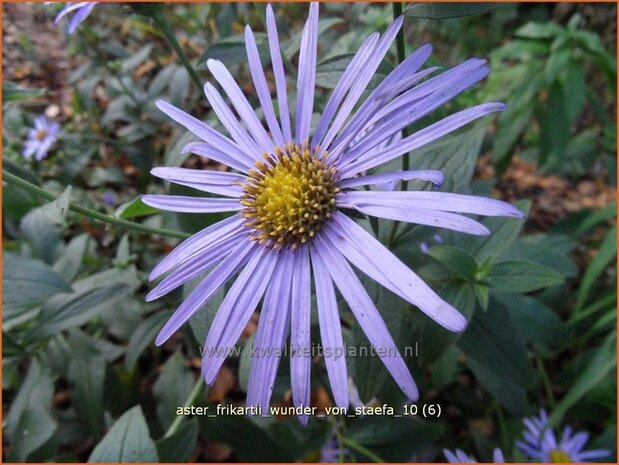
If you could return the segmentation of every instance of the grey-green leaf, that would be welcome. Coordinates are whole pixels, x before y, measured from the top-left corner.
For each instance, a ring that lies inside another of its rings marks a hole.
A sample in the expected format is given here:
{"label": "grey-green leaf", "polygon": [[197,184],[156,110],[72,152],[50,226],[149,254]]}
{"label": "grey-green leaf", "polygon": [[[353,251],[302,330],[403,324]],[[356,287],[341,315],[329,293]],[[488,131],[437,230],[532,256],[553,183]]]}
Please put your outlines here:
{"label": "grey-green leaf", "polygon": [[101,462],[157,462],[159,459],[156,447],[154,442],[151,438],[148,430],[148,426],[142,411],[141,407],[137,405],[126,412],[115,422],[103,439],[95,448],[89,457],[88,461],[92,463]]}

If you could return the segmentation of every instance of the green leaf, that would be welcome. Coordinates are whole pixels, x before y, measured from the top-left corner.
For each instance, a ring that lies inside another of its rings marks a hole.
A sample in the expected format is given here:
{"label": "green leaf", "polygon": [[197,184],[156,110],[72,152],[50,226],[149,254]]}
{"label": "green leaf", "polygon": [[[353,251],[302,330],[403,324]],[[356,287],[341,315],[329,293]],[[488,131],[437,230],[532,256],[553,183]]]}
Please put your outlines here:
{"label": "green leaf", "polygon": [[94,449],[88,460],[90,463],[101,462],[158,462],[159,458],[155,444],[149,434],[148,427],[140,406],[138,405],[125,412],[113,425],[100,443]]}
{"label": "green leaf", "polygon": [[114,215],[123,219],[127,219],[145,216],[154,214],[159,212],[159,210],[154,208],[147,205],[142,202],[141,197],[139,197],[129,202],[125,203],[118,207]]}
{"label": "green leaf", "polygon": [[19,426],[21,418],[28,409],[41,413],[50,411],[54,392],[54,386],[52,377],[49,369],[41,364],[38,359],[33,358],[30,365],[28,372],[18,392],[9,409],[8,414],[5,418],[5,432],[10,440],[14,441],[20,430]]}
{"label": "green leaf", "polygon": [[168,462],[183,463],[190,462],[192,457],[193,451],[196,446],[199,426],[196,418],[192,418],[182,425],[175,434],[157,441],[157,448],[160,462]]}
{"label": "green leaf", "polygon": [[83,324],[98,314],[105,311],[127,296],[131,292],[131,288],[125,284],[114,284],[109,286],[92,289],[84,292],[58,295],[47,301],[44,305],[38,319],[38,324],[29,335],[34,338],[44,338],[55,334],[60,331]]}
{"label": "green leaf", "polygon": [[[475,256],[478,263],[482,263],[488,260],[493,260],[500,255],[511,246],[518,236],[525,221],[519,219],[500,217],[488,217],[481,221],[490,231],[490,235],[483,237],[463,237],[461,246]],[[528,200],[525,202],[519,202],[515,205],[526,214],[528,214],[531,204]]]}
{"label": "green leaf", "polygon": [[508,309],[513,321],[520,330],[523,336],[527,342],[539,344],[550,347],[560,345],[569,340],[569,333],[565,324],[556,314],[553,310],[543,304],[538,300],[528,296],[511,294],[509,295],[499,295],[495,298]]}
{"label": "green leaf", "polygon": [[19,309],[30,308],[42,304],[54,295],[73,291],[71,287],[62,277],[41,261],[19,256],[4,252],[2,265],[3,279],[2,293],[3,299],[3,321],[5,325],[8,320],[19,315]]}
{"label": "green leaf", "polygon": [[68,378],[74,385],[72,392],[72,403],[83,423],[93,437],[99,437],[103,424],[103,391],[105,384],[105,359],[86,333],[74,332],[69,339],[69,345],[72,351],[80,355],[70,358],[68,373]]}
{"label": "green leaf", "polygon": [[45,410],[41,411],[28,406],[21,416],[15,434],[11,443],[10,453],[7,459],[11,462],[26,462],[29,455],[37,450],[53,437],[57,429],[57,421]]}
{"label": "green leaf", "polygon": [[585,303],[588,296],[594,284],[606,268],[616,254],[617,250],[616,236],[618,227],[614,226],[607,234],[596,256],[589,265],[581,280],[581,283],[578,289],[577,300],[575,311],[579,311]]}
{"label": "green leaf", "polygon": [[57,261],[53,264],[53,270],[63,277],[68,281],[72,280],[77,276],[79,272],[90,241],[90,236],[86,233],[84,233],[72,238]]}
{"label": "green leaf", "polygon": [[45,95],[47,90],[43,89],[31,89],[18,86],[17,84],[9,81],[2,82],[2,97],[3,105],[12,101],[31,99],[34,99]]}
{"label": "green leaf", "polygon": [[132,333],[126,353],[125,360],[125,364],[128,370],[134,369],[139,357],[145,349],[153,343],[156,336],[163,326],[165,322],[170,316],[170,312],[158,311],[151,315],[139,324]]}
{"label": "green leaf", "polygon": [[[365,447],[369,449],[387,462],[406,462],[417,451],[423,449],[427,444],[439,441],[446,428],[438,422],[425,421],[412,416],[406,416],[397,419],[384,415],[367,416],[359,417],[347,427],[346,436]],[[361,453],[356,453],[357,461],[366,462],[368,458]]]}
{"label": "green leaf", "polygon": [[554,425],[561,424],[563,417],[568,410],[586,395],[589,391],[597,386],[616,366],[617,361],[616,356],[616,331],[609,335],[601,346],[596,351],[594,356],[572,385],[567,393],[559,403],[555,407],[550,418],[550,422]]}
{"label": "green leaf", "polygon": [[430,248],[428,254],[443,265],[463,278],[473,279],[478,268],[478,265],[473,256],[463,249],[454,246],[440,245],[435,245]]}
{"label": "green leaf", "polygon": [[504,5],[495,3],[461,3],[445,2],[443,3],[415,3],[406,9],[403,14],[410,17],[436,20],[469,16],[474,16],[486,14],[505,7]]}
{"label": "green leaf", "polygon": [[482,284],[474,283],[473,288],[477,301],[479,305],[483,311],[487,311],[489,302],[489,290],[488,286]]}
{"label": "green leaf", "polygon": [[122,61],[120,73],[125,74],[133,73],[137,67],[138,67],[148,59],[151,53],[153,46],[152,44],[148,44],[143,47],[139,50],[129,55],[129,58]]}
{"label": "green leaf", "polygon": [[518,37],[529,39],[550,39],[556,36],[564,33],[564,29],[555,23],[551,22],[543,23],[529,22],[517,30],[515,34]]}
{"label": "green leaf", "polygon": [[488,282],[490,286],[498,290],[513,293],[525,293],[560,284],[564,282],[564,278],[561,274],[550,268],[533,262],[519,261],[505,261],[494,265],[491,269],[488,278]]}
{"label": "green leaf", "polygon": [[41,209],[49,218],[54,224],[66,227],[66,216],[69,210],[69,206],[71,197],[72,186],[69,185],[57,199],[41,207]]}
{"label": "green leaf", "polygon": [[[355,54],[346,53],[328,58],[318,63],[316,67],[316,85],[328,89],[334,89],[338,83],[342,75],[349,65]],[[372,89],[387,75],[393,70],[393,66],[384,60],[377,70],[374,76],[368,85],[368,89]]]}
{"label": "green leaf", "polygon": [[20,224],[20,231],[24,236],[34,256],[49,264],[53,263],[56,257],[58,250],[63,246],[57,227],[44,211],[42,206],[29,212],[22,220]]}
{"label": "green leaf", "polygon": [[[250,417],[235,415],[228,416],[224,415],[214,417],[200,416],[199,420],[202,432],[207,441],[224,443],[232,446],[238,459],[243,462],[293,462],[294,458],[270,433],[266,428],[259,426],[259,419],[255,421]],[[262,426],[266,422],[260,422]]]}
{"label": "green leaf", "polygon": [[[282,48],[282,53],[287,60],[291,60],[294,55],[300,50],[301,39],[302,35],[302,31],[300,31],[293,35]],[[318,38],[328,29],[335,25],[342,23],[344,21],[340,18],[328,18],[324,19],[320,19],[318,25]]]}
{"label": "green leaf", "polygon": [[188,367],[182,354],[177,350],[166,362],[163,370],[159,376],[153,387],[154,396],[157,403],[157,414],[163,428],[167,429],[176,418],[176,408],[184,403],[192,390],[193,385],[195,381],[193,375]]}
{"label": "green leaf", "polygon": [[524,413],[526,388],[532,375],[532,370],[523,338],[513,322],[507,309],[497,301],[491,300],[488,311],[484,313],[477,312],[457,344],[466,355],[466,363],[473,370],[479,381],[503,405],[512,413],[516,415]]}
{"label": "green leaf", "polygon": [[[198,69],[206,69],[206,60],[211,59],[219,60],[227,66],[243,64],[247,63],[247,55],[245,42],[242,36],[230,38],[224,41],[210,45],[206,49],[198,61],[199,64]],[[265,65],[270,61],[270,55],[266,35],[262,33],[255,34],[258,51],[262,64]]]}

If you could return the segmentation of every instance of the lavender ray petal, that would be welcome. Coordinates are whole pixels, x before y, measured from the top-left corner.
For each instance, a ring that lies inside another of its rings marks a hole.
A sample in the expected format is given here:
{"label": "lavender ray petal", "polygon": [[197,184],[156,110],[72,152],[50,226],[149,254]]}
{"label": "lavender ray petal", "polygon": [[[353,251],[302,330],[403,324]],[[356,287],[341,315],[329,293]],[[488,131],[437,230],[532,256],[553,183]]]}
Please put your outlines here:
{"label": "lavender ray petal", "polygon": [[362,67],[366,64],[380,37],[378,33],[373,33],[363,43],[349,64],[339,80],[328,101],[324,109],[312,139],[312,146],[321,145],[328,127],[331,122],[336,111],[352,85]]}
{"label": "lavender ray petal", "polygon": [[257,253],[256,248],[256,244],[251,242],[243,242],[235,249],[220,263],[213,270],[189,295],[178,308],[160,331],[155,341],[156,345],[161,345],[168,339],[202,307],[233,275],[239,271],[251,257]]}
{"label": "lavender ray petal", "polygon": [[371,203],[356,203],[348,202],[346,198],[349,192],[337,196],[338,201],[337,205],[341,207],[353,208],[364,214],[381,218],[443,228],[473,235],[489,235],[490,231],[482,224],[468,217],[447,212],[427,209],[409,205],[404,207],[400,204],[394,205]]}
{"label": "lavender ray petal", "polygon": [[292,253],[283,253],[267,289],[259,321],[254,344],[255,353],[252,354],[246,403],[248,406],[259,405],[264,409],[268,408],[270,401],[281,355],[281,351],[284,345],[290,320],[291,292],[291,281],[294,270],[294,261]]}
{"label": "lavender ray petal", "polygon": [[273,71],[275,79],[280,119],[284,139],[287,143],[292,141],[290,117],[287,98],[286,80],[279,43],[277,28],[273,11],[271,5],[268,3],[266,10],[267,33]]}
{"label": "lavender ray petal", "polygon": [[339,407],[345,408],[349,405],[348,380],[346,361],[338,308],[333,283],[326,269],[327,265],[321,261],[320,255],[312,249],[311,253],[317,303],[320,332],[323,346],[331,354],[325,357],[325,363],[335,403]]}
{"label": "lavender ray petal", "polygon": [[248,262],[226,295],[211,325],[204,344],[205,353],[212,355],[202,358],[202,374],[208,385],[213,383],[227,355],[227,351],[235,344],[263,295],[278,260],[278,255],[262,246]]}
{"label": "lavender ray petal", "polygon": [[246,173],[255,166],[248,161],[246,154],[232,156],[216,148],[210,144],[205,142],[190,142],[181,149],[181,153],[188,153],[190,152],[205,158],[211,159],[244,173]]}
{"label": "lavender ray petal", "polygon": [[[356,144],[354,148],[340,157],[343,163],[359,159],[364,159],[367,152],[382,142],[451,100],[460,93],[466,90],[486,76],[490,69],[484,65],[462,76],[453,72],[451,80],[443,81],[438,85],[431,80],[409,91],[408,95],[404,95],[397,100],[398,104],[379,120],[374,125]],[[439,75],[435,79],[442,77],[444,75]]]}
{"label": "lavender ray petal", "polygon": [[207,66],[215,78],[222,87],[230,99],[232,104],[247,127],[250,133],[263,152],[272,153],[274,145],[255,113],[236,81],[222,62],[210,58],[207,62]]}
{"label": "lavender ray petal", "polygon": [[248,241],[247,233],[241,233],[228,237],[208,248],[208,249],[196,254],[178,266],[170,275],[165,278],[154,288],[148,293],[145,299],[148,302],[155,300],[165,295],[189,281],[195,278],[205,271],[210,267],[223,259],[243,241]]}
{"label": "lavender ray petal", "polygon": [[466,327],[467,321],[459,311],[440,297],[418,276],[390,251],[355,222],[341,213],[336,212],[334,216],[333,228],[326,234],[326,239],[352,263],[363,272],[383,286],[419,308],[423,312],[439,324],[452,332],[460,332]]}
{"label": "lavender ray petal", "polygon": [[245,29],[245,39],[248,61],[253,82],[270,131],[276,145],[283,146],[285,142],[280,126],[277,121],[270,93],[265,76],[254,35],[248,24]]}
{"label": "lavender ray petal", "polygon": [[218,171],[200,170],[170,167],[156,167],[151,170],[152,175],[171,182],[189,187],[206,192],[232,197],[240,197],[243,193],[242,183],[248,178],[238,174]]}
{"label": "lavender ray petal", "polygon": [[496,199],[452,193],[423,191],[401,191],[391,192],[369,191],[349,191],[344,194],[345,201],[360,205],[365,204],[407,208],[410,204],[423,209],[493,216],[504,216],[522,219],[525,215],[520,210],[507,202]]}
{"label": "lavender ray petal", "polygon": [[[407,88],[401,85],[411,85],[418,81],[412,77],[428,58],[431,53],[432,48],[429,44],[421,47],[408,57],[391,72],[374,90],[347,124],[335,140],[333,146],[340,146],[344,140],[351,140],[355,135],[361,131],[367,122],[374,114],[374,109],[378,110],[380,107],[380,102],[388,102],[398,93]],[[411,80],[406,78],[411,75]]]}
{"label": "lavender ray petal", "polygon": [[386,184],[401,180],[419,180],[431,182],[438,187],[442,186],[444,179],[443,173],[439,170],[409,170],[405,171],[399,171],[381,174],[362,176],[360,177],[347,179],[339,183],[339,188],[348,188],[366,185],[375,185]]}
{"label": "lavender ray petal", "polygon": [[238,214],[232,216],[207,227],[182,242],[171,252],[156,265],[149,275],[149,281],[153,280],[192,257],[195,254],[205,250],[210,246],[216,244],[237,232],[242,230],[245,219]]}
{"label": "lavender ray petal", "polygon": [[71,35],[77,28],[88,16],[92,11],[97,4],[91,2],[87,2],[88,4],[81,8],[74,16],[69,24],[68,31]]}
{"label": "lavender ray petal", "polygon": [[184,196],[162,195],[142,195],[142,201],[149,206],[166,211],[194,213],[207,213],[236,211],[241,210],[242,206],[238,199],[206,198]]}
{"label": "lavender ray petal", "polygon": [[261,157],[261,150],[256,142],[247,132],[230,109],[217,89],[212,84],[207,82],[204,86],[204,93],[220,121],[237,144],[248,154],[252,154],[253,156],[247,155],[247,159],[252,162]]}
{"label": "lavender ray petal", "polygon": [[313,109],[315,88],[316,60],[317,52],[318,30],[318,20],[319,2],[311,2],[308,19],[303,30],[299,58],[297,88],[297,99],[295,137],[297,143],[302,143],[309,139],[309,134]]}
{"label": "lavender ray petal", "polygon": [[404,18],[400,17],[392,23],[384,34],[380,39],[370,59],[366,63],[359,73],[352,86],[351,90],[347,96],[330,128],[322,142],[325,149],[328,149],[349,116],[357,102],[378,68],[382,60],[388,51],[399,30],[400,30]]}
{"label": "lavender ray petal", "polygon": [[[203,122],[172,105],[162,100],[157,100],[156,105],[159,109],[176,122],[181,125],[208,144],[209,146],[225,155],[229,158],[237,161],[236,165],[225,163],[237,170],[239,164],[246,166],[245,162],[247,155],[231,140],[216,131]],[[240,171],[247,171],[244,167]]]}
{"label": "lavender ray petal", "polygon": [[[310,405],[310,377],[311,357],[309,353],[311,348],[310,331],[311,299],[311,284],[309,254],[308,246],[295,251],[294,273],[292,279],[291,312],[291,338],[290,371],[293,403],[295,407],[306,407]],[[298,419],[305,425],[308,419],[306,415],[301,415]]]}
{"label": "lavender ray petal", "polygon": [[505,104],[494,102],[480,105],[464,110],[449,116],[403,139],[398,143],[372,154],[368,153],[364,161],[356,162],[346,166],[339,174],[343,177],[349,177],[362,171],[378,166],[398,157],[403,154],[423,146],[447,134],[456,130],[472,121],[497,111],[501,111],[505,109]]}
{"label": "lavender ray petal", "polygon": [[85,6],[91,2],[77,2],[73,3],[67,3],[60,12],[59,12],[54,20],[54,23],[57,24],[69,13]]}
{"label": "lavender ray petal", "polygon": [[406,396],[413,401],[419,399],[419,393],[414,381],[391,336],[387,327],[380,314],[348,263],[344,259],[341,254],[334,249],[320,237],[314,238],[317,243],[315,249],[321,257],[323,262],[329,264],[327,270],[355,316],[359,324],[373,346],[380,349],[381,353],[392,354],[381,358],[385,366]]}

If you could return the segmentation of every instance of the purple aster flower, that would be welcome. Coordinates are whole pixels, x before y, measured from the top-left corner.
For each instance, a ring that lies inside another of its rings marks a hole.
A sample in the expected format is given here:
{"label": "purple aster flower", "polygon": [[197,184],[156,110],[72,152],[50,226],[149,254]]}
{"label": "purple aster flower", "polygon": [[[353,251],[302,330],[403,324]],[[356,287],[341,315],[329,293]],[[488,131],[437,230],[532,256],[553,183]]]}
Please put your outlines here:
{"label": "purple aster flower", "polygon": [[90,14],[98,2],[75,2],[73,3],[68,3],[60,12],[56,17],[54,21],[55,24],[59,24],[60,21],[71,12],[75,12],[75,13],[69,23],[68,27],[68,31],[71,35],[77,28]]}
{"label": "purple aster flower", "polygon": [[[444,449],[443,452],[449,463],[477,463],[475,458],[464,453],[461,449],[457,449],[453,452],[447,449]],[[505,463],[505,459],[503,453],[499,448],[495,448],[493,452],[493,463]]]}
{"label": "purple aster flower", "polygon": [[610,456],[610,450],[595,450],[585,451],[584,448],[589,438],[589,434],[585,432],[573,433],[572,428],[568,426],[564,429],[560,439],[555,434],[549,423],[546,411],[542,408],[539,417],[525,418],[524,423],[526,428],[523,434],[523,441],[516,441],[516,446],[532,459],[542,462],[558,463],[585,462]]}
{"label": "purple aster flower", "polygon": [[30,128],[27,133],[27,138],[22,155],[29,160],[33,158],[38,162],[47,157],[48,152],[51,147],[56,141],[60,128],[59,124],[48,119],[43,115],[39,115],[34,120],[34,127]]}
{"label": "purple aster flower", "polygon": [[[358,187],[414,178],[438,184],[444,180],[441,171],[404,171],[366,175],[367,171],[437,139],[474,120],[504,108],[502,103],[487,103],[458,112],[383,148],[380,144],[485,77],[489,71],[483,60],[473,59],[421,83],[434,69],[419,70],[432,50],[424,45],[395,68],[361,104],[361,97],[401,27],[404,18],[398,18],[381,37],[377,32],[369,36],[351,61],[329,99],[314,131],[310,129],[314,106],[319,4],[312,2],[301,40],[295,118],[291,121],[286,82],[273,10],[267,5],[267,34],[278,106],[276,113],[252,30],[246,26],[245,37],[250,72],[266,123],[266,128],[228,70],[219,60],[207,60],[208,68],[231,102],[229,107],[215,85],[207,83],[204,88],[207,99],[230,137],[219,133],[206,124],[166,102],[157,101],[158,108],[202,140],[188,144],[183,150],[226,164],[237,172],[218,172],[169,167],[153,168],[152,174],[165,180],[221,196],[225,198],[160,195],[144,195],[143,202],[161,210],[195,213],[238,212],[188,238],[157,265],[150,275],[151,281],[167,274],[146,297],[151,302],[210,270],[161,329],[155,343],[162,344],[195,314],[221,287],[236,275],[213,321],[205,341],[202,373],[207,383],[213,383],[223,363],[261,299],[265,297],[254,342],[246,404],[268,407],[279,361],[278,353],[290,332],[292,397],[295,407],[310,405],[310,321],[311,293],[314,286],[322,345],[333,353],[344,353],[335,288],[340,291],[372,345],[379,349],[386,368],[409,399],[418,400],[418,389],[380,314],[352,266],[417,307],[449,331],[463,331],[468,321],[366,230],[342,212],[345,207],[368,215],[482,235],[490,233],[484,225],[462,214],[523,217],[519,209],[499,200],[440,192],[418,191],[399,192],[354,190]],[[325,362],[336,406],[345,407],[350,403],[345,357],[328,357]]]}

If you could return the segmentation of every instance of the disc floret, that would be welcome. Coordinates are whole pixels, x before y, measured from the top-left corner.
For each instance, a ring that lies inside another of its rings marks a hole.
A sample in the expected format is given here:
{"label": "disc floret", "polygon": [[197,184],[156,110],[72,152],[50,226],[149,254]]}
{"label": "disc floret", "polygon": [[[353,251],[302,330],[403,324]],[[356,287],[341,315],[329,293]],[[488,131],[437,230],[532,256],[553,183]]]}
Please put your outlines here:
{"label": "disc floret", "polygon": [[264,161],[256,161],[256,168],[249,172],[250,180],[243,185],[244,193],[240,201],[244,207],[243,215],[249,220],[246,225],[254,230],[252,238],[263,244],[275,247],[288,246],[295,248],[309,241],[331,216],[335,203],[335,195],[340,190],[337,186],[337,170],[327,163],[328,152],[321,153],[320,146],[312,149],[306,144],[289,144],[283,147],[276,147],[273,154],[264,154]]}

